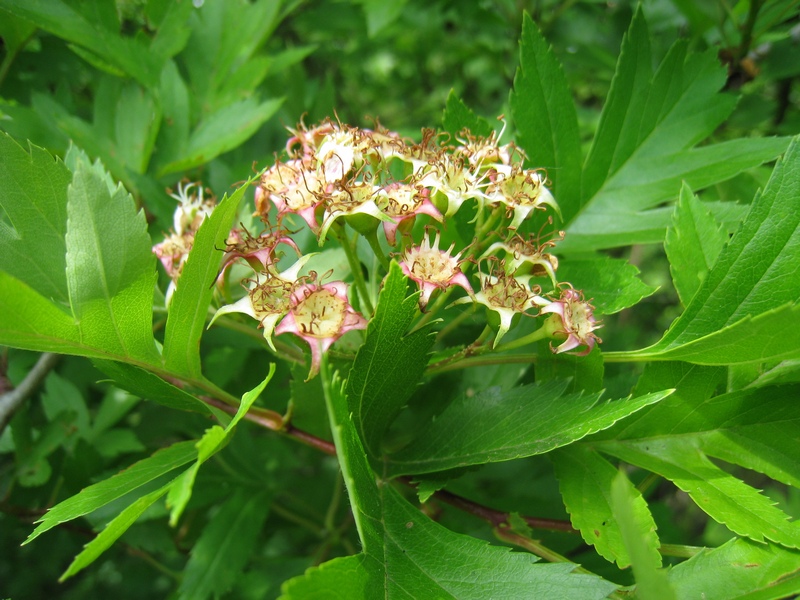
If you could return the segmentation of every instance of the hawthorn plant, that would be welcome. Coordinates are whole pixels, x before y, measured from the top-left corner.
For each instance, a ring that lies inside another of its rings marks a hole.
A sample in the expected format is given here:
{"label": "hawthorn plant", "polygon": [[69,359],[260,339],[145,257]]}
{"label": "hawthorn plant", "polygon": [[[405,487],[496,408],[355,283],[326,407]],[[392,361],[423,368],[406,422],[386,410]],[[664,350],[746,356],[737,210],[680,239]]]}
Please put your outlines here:
{"label": "hawthorn plant", "polygon": [[[45,379],[45,424],[19,409],[4,434],[1,449],[16,461],[3,489],[34,488],[50,480],[50,454],[59,446],[79,464],[94,443],[99,466],[68,494],[57,486],[25,543],[45,550],[51,531],[73,521],[89,538],[59,579],[71,578],[122,545],[141,554],[165,576],[164,593],[191,599],[221,596],[303,598],[784,598],[800,593],[800,530],[794,521],[800,476],[798,385],[800,381],[800,140],[782,136],[705,142],[734,109],[735,96],[720,92],[727,76],[714,51],[693,52],[680,40],[654,68],[647,25],[639,9],[623,41],[613,83],[587,152],[580,136],[576,108],[561,65],[530,18],[525,17],[508,115],[491,124],[451,93],[440,125],[408,138],[377,122],[362,128],[332,118],[290,127],[284,149],[265,149],[257,172],[218,202],[202,180],[175,181],[172,225],[152,239],[143,209],[102,164],[74,145],[61,160],[39,147],[0,133],[0,341],[23,363],[29,351],[46,353],[16,389]],[[662,243],[682,310],[657,342],[635,350],[614,342],[616,317],[657,293],[618,249]],[[85,357],[110,385],[101,405],[90,410],[65,371],[52,371],[54,354]],[[762,189],[738,203],[695,194],[756,168],[772,170]],[[718,526],[716,546],[675,535],[665,525],[682,511]],[[505,499],[477,489],[482,471],[490,482],[523,487],[527,493]],[[331,489],[325,498],[302,493],[314,478]],[[163,430],[172,415],[183,415],[181,429]],[[164,537],[189,556],[165,548]],[[536,495],[537,484],[558,494]]]}

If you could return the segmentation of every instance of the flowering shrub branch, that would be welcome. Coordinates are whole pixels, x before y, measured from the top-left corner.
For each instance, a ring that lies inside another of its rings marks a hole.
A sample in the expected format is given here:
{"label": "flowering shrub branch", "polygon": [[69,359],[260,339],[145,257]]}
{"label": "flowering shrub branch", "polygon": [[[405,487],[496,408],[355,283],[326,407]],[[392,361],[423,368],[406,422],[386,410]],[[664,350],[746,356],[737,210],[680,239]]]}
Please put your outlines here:
{"label": "flowering shrub branch", "polygon": [[[322,354],[349,331],[363,329],[375,305],[367,284],[381,281],[393,257],[419,290],[420,326],[451,306],[484,305],[494,341],[486,346],[484,334],[473,342],[467,355],[497,347],[521,316],[543,318],[538,333],[528,334],[513,346],[547,337],[558,341],[552,352],[590,351],[600,339],[592,332],[601,325],[593,318],[593,308],[569,283],[557,281],[558,261],[552,251],[565,236],[559,230],[547,236],[520,233],[520,229],[534,213],[559,209],[543,170],[523,168],[524,154],[512,144],[499,145],[499,133],[481,137],[465,129],[455,140],[424,130],[421,143],[413,143],[382,127],[372,130],[354,128],[329,119],[315,126],[300,125],[291,131],[285,154],[262,172],[255,195],[254,215],[264,226],[257,235],[242,227],[230,232],[218,284],[228,286],[238,277],[247,293],[232,303],[220,306],[213,318],[238,312],[255,318],[274,352],[273,337],[292,332],[309,345],[311,356],[309,378],[317,374]],[[211,208],[201,195],[188,195],[197,184],[181,186],[174,233],[154,248],[175,285],[195,228]],[[331,232],[346,254],[355,286],[303,269],[316,253],[299,247],[297,223],[308,228],[324,252]],[[442,245],[469,212],[474,235],[466,246],[453,239],[445,250]],[[365,265],[357,252],[362,237],[377,259],[375,266]],[[282,246],[300,257],[291,267],[281,270]],[[236,276],[226,274],[235,263],[250,270],[238,269]],[[447,304],[457,287],[464,295]],[[544,316],[559,315],[558,327]],[[477,264],[490,268],[483,274]]]}

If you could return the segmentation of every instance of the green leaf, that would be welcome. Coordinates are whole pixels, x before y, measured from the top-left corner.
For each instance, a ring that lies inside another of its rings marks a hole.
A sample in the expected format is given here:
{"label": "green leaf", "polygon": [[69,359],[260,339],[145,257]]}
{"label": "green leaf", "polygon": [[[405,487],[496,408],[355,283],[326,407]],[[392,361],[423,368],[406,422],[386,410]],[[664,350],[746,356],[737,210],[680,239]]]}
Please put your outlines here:
{"label": "green leaf", "polygon": [[193,547],[178,592],[178,598],[190,600],[204,600],[213,596],[217,598],[228,592],[237,578],[241,576],[254,549],[264,523],[269,512],[269,496],[264,493],[253,493],[248,490],[238,490],[233,496],[222,504],[203,530],[202,534]]}
{"label": "green leaf", "polygon": [[218,274],[221,257],[221,251],[229,234],[243,196],[249,185],[249,180],[236,190],[230,197],[226,196],[203,222],[198,231],[170,303],[165,333],[163,353],[165,368],[176,373],[196,377],[201,377],[199,345],[208,315],[208,309],[213,293],[213,286]]}
{"label": "green leaf", "polygon": [[684,179],[693,190],[707,187],[774,158],[782,152],[788,142],[785,138],[741,139],[694,148],[696,144],[712,133],[729,115],[736,102],[735,96],[718,93],[726,80],[726,73],[718,61],[715,50],[711,49],[702,54],[689,54],[687,41],[678,41],[670,50],[654,74],[652,67],[649,36],[642,12],[639,7],[624,39],[615,75],[584,170],[582,209],[568,225],[566,238],[560,245],[561,252],[575,252],[662,240],[665,223],[659,213],[648,210],[675,198]]}
{"label": "green leaf", "polygon": [[666,231],[665,250],[670,263],[670,270],[675,288],[684,307],[688,304],[713,266],[720,252],[729,239],[726,232],[719,226],[714,218],[703,206],[688,186],[684,183],[673,217],[673,225]]}
{"label": "green leaf", "polygon": [[627,261],[600,255],[570,257],[559,265],[557,274],[560,281],[569,282],[575,288],[583,291],[586,299],[591,299],[596,314],[613,314],[636,304],[644,298],[653,294],[658,289],[644,284],[638,276],[640,270]]}
{"label": "green leaf", "polygon": [[399,17],[405,6],[408,0],[398,0],[388,3],[381,0],[356,0],[362,5],[367,21],[367,29],[369,37],[374,37]]}
{"label": "green leaf", "polygon": [[156,277],[154,258],[143,212],[137,212],[132,197],[120,186],[110,195],[102,166],[80,162],[68,190],[66,247],[66,271],[72,312],[81,334],[81,343],[104,350],[109,354],[152,363],[159,361],[152,332],[152,295]]}
{"label": "green leaf", "polygon": [[793,141],[782,160],[776,166],[764,192],[754,200],[751,210],[741,228],[721,254],[686,310],[659,342],[651,347],[624,355],[652,359],[675,359],[714,364],[720,361],[743,362],[796,357],[800,344],[796,338],[800,316],[797,308],[784,305],[797,302],[800,297],[800,277],[796,277],[796,259],[800,249],[800,213],[796,209],[796,200],[800,195],[800,138]]}
{"label": "green leaf", "polygon": [[[580,444],[574,444],[554,451],[551,455],[559,482],[559,487],[573,526],[579,530],[585,542],[594,546],[597,552],[607,560],[615,562],[621,570],[631,565],[632,560],[619,519],[615,517],[616,492],[614,487],[619,471],[597,452]],[[660,566],[659,541],[656,531],[656,525],[645,501],[637,490],[626,480],[629,490],[624,501],[634,518],[637,535],[641,536],[640,542],[644,542],[643,562],[655,567]]]}
{"label": "green leaf", "polygon": [[548,349],[549,342],[539,342],[540,349],[535,367],[536,381],[540,383],[552,380],[570,381],[565,391],[569,393],[578,392],[599,392],[604,389],[604,365],[602,352],[594,351],[585,357],[567,353],[555,354]]}
{"label": "green leaf", "polygon": [[[675,566],[668,572],[668,579],[678,598],[703,598],[709,600],[732,600],[736,598],[744,598],[744,594],[761,589],[777,588],[777,582],[783,577],[797,572],[800,561],[800,552],[784,548],[770,543],[760,544],[744,539],[733,539],[718,548],[712,549],[705,549],[690,559]],[[768,595],[764,598],[791,598],[791,594]]]}
{"label": "green leaf", "polygon": [[328,600],[349,600],[353,598],[370,598],[369,594],[378,590],[380,583],[374,579],[372,571],[369,567],[371,561],[363,554],[353,556],[339,557],[307,570],[305,574],[288,580],[282,585],[282,594],[278,600],[304,600],[310,598],[324,598]]}
{"label": "green leaf", "polygon": [[605,442],[598,448],[625,461],[656,473],[670,480],[680,489],[688,493],[699,507],[716,521],[725,525],[733,532],[759,542],[770,540],[792,548],[800,548],[800,529],[787,521],[788,516],[773,505],[772,501],[751,487],[722,470],[711,462],[692,441],[681,437],[673,436],[647,439],[639,441]]}
{"label": "green leaf", "polygon": [[161,75],[159,94],[161,107],[163,114],[163,122],[159,132],[155,153],[153,158],[154,170],[159,171],[165,164],[178,160],[183,157],[188,143],[191,123],[190,118],[190,110],[189,91],[175,62],[171,60],[166,63]]}
{"label": "green leaf", "polygon": [[132,365],[114,361],[95,360],[94,364],[101,371],[110,377],[122,388],[140,397],[177,410],[198,412],[210,416],[212,415],[207,404],[192,395],[169,383],[155,374]]}
{"label": "green leaf", "polygon": [[89,356],[102,356],[102,350],[86,348],[81,342],[79,331],[71,316],[22,282],[0,270],[0,344],[18,348],[43,352],[48,351]]}
{"label": "green leaf", "polygon": [[236,414],[225,428],[216,425],[208,429],[196,445],[198,453],[196,462],[173,481],[169,486],[169,493],[167,499],[167,506],[171,508],[170,517],[170,525],[175,527],[191,497],[194,481],[201,465],[224,447],[232,437],[235,427],[244,416],[271,379],[275,372],[275,364],[271,362],[269,372],[264,380],[257,387],[243,395]]}
{"label": "green leaf", "polygon": [[622,471],[619,471],[613,481],[611,487],[611,502],[613,517],[617,523],[622,534],[623,541],[631,558],[632,566],[636,582],[636,598],[643,600],[678,600],[667,579],[666,573],[659,570],[661,559],[652,535],[654,526],[651,515],[637,510],[637,501],[641,501],[641,497]]}
{"label": "green leaf", "polygon": [[[434,598],[515,598],[548,597],[557,588],[559,598],[585,600],[604,597],[617,587],[595,576],[571,573],[576,566],[570,563],[535,564],[536,557],[492,546],[473,538],[451,532],[430,519],[410,504],[388,483],[377,484],[353,422],[341,382],[335,376],[326,387],[326,399],[338,455],[363,549],[360,555],[332,561],[284,584],[284,598],[331,597],[331,586],[349,577],[354,579],[356,588],[367,592],[361,597]],[[323,364],[323,379],[329,377]],[[334,588],[334,595],[340,591],[348,588]]]}
{"label": "green leaf", "polygon": [[189,76],[194,113],[204,115],[234,103],[238,99],[250,96],[253,92],[253,87],[237,89],[235,97],[220,93],[228,81],[236,77],[238,71],[248,71],[254,67],[251,57],[266,41],[287,11],[281,11],[282,3],[271,0],[259,0],[255,2],[208,2],[191,14],[191,36],[188,44],[190,48],[202,48],[203,52],[184,52],[181,57]]}
{"label": "green leaf", "polygon": [[569,223],[581,208],[581,150],[576,108],[563,70],[551,48],[529,16],[525,13],[520,44],[520,65],[514,78],[514,87],[509,100],[519,144],[526,152],[529,166],[546,169],[548,178],[553,182],[553,192],[558,203],[565,223]]}
{"label": "green leaf", "polygon": [[197,452],[194,441],[183,441],[157,451],[151,456],[136,463],[112,477],[83,489],[80,493],[52,507],[37,523],[40,523],[23,543],[28,544],[37,537],[55,526],[87,514],[105,505],[187,463],[197,456]]}
{"label": "green leaf", "polygon": [[59,583],[74,575],[92,563],[120,537],[123,533],[129,529],[142,513],[166,493],[169,488],[170,484],[166,485],[154,491],[139,498],[126,508],[116,517],[109,522],[103,531],[98,534],[93,540],[84,546],[84,550],[78,554],[65,572],[59,577]]}
{"label": "green leaf", "polygon": [[116,107],[115,124],[115,146],[121,159],[128,168],[138,173],[146,172],[162,120],[160,108],[151,94],[140,86],[131,82],[122,88]]}
{"label": "green leaf", "polygon": [[418,312],[417,304],[418,294],[407,295],[407,279],[396,262],[392,262],[389,273],[384,282],[373,318],[369,321],[365,342],[359,350],[350,372],[347,388],[348,401],[361,437],[372,456],[379,456],[383,437],[386,431],[419,384],[428,361],[428,354],[434,341],[431,330],[427,327],[408,334],[408,328]]}
{"label": "green leaf", "polygon": [[0,269],[18,279],[47,299],[66,305],[69,301],[65,269],[67,214],[67,187],[73,176],[60,160],[55,159],[44,150],[29,144],[29,153],[5,133],[0,133],[0,207],[5,214],[0,217]]}
{"label": "green leaf", "polygon": [[448,95],[443,116],[443,126],[445,130],[453,136],[459,136],[464,129],[468,129],[472,135],[487,137],[493,132],[492,125],[485,119],[478,116],[451,90]]}
{"label": "green leaf", "polygon": [[253,97],[224,106],[205,118],[190,135],[185,152],[182,157],[163,166],[159,172],[159,176],[188,170],[209,162],[214,158],[241,145],[255,133],[280,107],[283,99],[275,99],[259,103]]}
{"label": "green leaf", "polygon": [[421,427],[418,437],[409,445],[388,457],[391,475],[420,474],[473,465],[510,460],[545,453],[611,426],[619,420],[669,395],[670,390],[622,400],[600,402],[600,393],[563,395],[567,382],[554,381],[536,386],[521,386],[504,393],[496,388],[454,401],[433,421]]}

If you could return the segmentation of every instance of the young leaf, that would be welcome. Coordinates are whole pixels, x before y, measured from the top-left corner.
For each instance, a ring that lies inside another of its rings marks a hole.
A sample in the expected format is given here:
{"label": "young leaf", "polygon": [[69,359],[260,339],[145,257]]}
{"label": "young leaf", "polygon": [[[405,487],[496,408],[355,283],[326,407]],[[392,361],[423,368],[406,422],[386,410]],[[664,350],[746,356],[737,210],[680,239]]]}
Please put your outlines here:
{"label": "young leaf", "polygon": [[800,340],[786,335],[800,330],[800,311],[785,304],[797,302],[800,297],[800,277],[796,277],[796,258],[800,249],[800,213],[796,209],[796,200],[800,195],[800,138],[796,138],[775,168],[764,192],[754,200],[750,213],[740,229],[722,253],[686,310],[659,342],[649,348],[624,355],[652,359],[674,359],[711,364],[758,361],[781,357],[790,358],[799,352]]}
{"label": "young leaf", "polygon": [[785,598],[792,597],[792,592],[785,595],[776,590],[777,582],[783,577],[796,573],[800,559],[800,551],[788,549],[771,543],[761,544],[744,539],[732,539],[720,547],[713,549],[705,549],[690,559],[675,566],[668,573],[669,583],[679,598],[704,598],[710,600],[732,600],[736,598],[744,598],[745,594],[766,588],[775,591],[776,595],[768,595],[763,598]]}
{"label": "young leaf", "polygon": [[727,233],[719,226],[714,218],[703,206],[685,183],[681,190],[679,200],[675,207],[672,226],[667,229],[665,248],[670,264],[670,270],[675,288],[683,305],[687,306],[714,264],[723,247],[728,241]]}
{"label": "young leaf", "polygon": [[365,591],[364,597],[451,598],[475,599],[548,597],[557,588],[559,598],[585,600],[604,597],[617,587],[595,576],[571,573],[576,566],[570,563],[535,565],[535,557],[491,546],[482,541],[449,531],[413,507],[388,483],[377,484],[353,422],[341,382],[335,377],[326,387],[326,399],[338,455],[363,549],[362,555],[332,561],[284,584],[285,600],[330,595],[331,585],[350,577],[356,580],[356,588]]}
{"label": "young leaf", "polygon": [[629,399],[599,402],[600,394],[563,394],[568,382],[552,381],[542,385],[518,387],[506,392],[493,388],[452,403],[432,422],[422,427],[415,441],[389,457],[391,475],[420,474],[473,465],[510,460],[548,452],[555,448],[567,445],[588,435],[606,428],[633,413],[668,396],[669,390]]}
{"label": "young leaf", "polygon": [[520,65],[514,78],[514,87],[509,100],[518,136],[518,143],[526,151],[529,166],[546,169],[548,178],[553,182],[553,193],[557,200],[565,223],[569,223],[581,208],[581,151],[576,109],[563,70],[543,36],[529,16],[525,13],[520,44]]}
{"label": "young leaf", "polygon": [[229,234],[243,196],[249,185],[249,181],[235,191],[230,197],[226,196],[203,222],[197,233],[191,250],[183,269],[170,305],[165,332],[163,353],[165,368],[176,373],[196,377],[201,377],[199,345],[208,315],[208,309],[213,293],[213,286],[219,271],[221,251]]}
{"label": "young leaf", "polygon": [[625,545],[630,556],[636,583],[636,598],[643,600],[678,600],[667,579],[665,572],[659,570],[661,559],[656,547],[652,546],[652,528],[654,524],[648,511],[645,519],[641,519],[642,513],[635,510],[637,500],[641,500],[641,497],[622,471],[618,472],[611,485],[611,504],[613,516],[619,527]]}
{"label": "young leaf", "polygon": [[773,505],[771,501],[756,490],[730,475],[712,463],[697,447],[681,437],[674,436],[648,439],[635,442],[605,442],[598,448],[625,461],[656,473],[670,480],[680,489],[688,493],[699,507],[715,520],[727,526],[731,531],[759,542],[770,540],[792,548],[800,548],[800,529],[787,521],[788,516]]}
{"label": "young leaf", "polygon": [[442,121],[444,129],[453,136],[458,136],[466,127],[474,135],[487,137],[491,134],[493,130],[489,122],[483,118],[478,116],[451,90],[448,95]]}
{"label": "young leaf", "polygon": [[268,494],[239,490],[232,497],[225,501],[204,528],[202,533],[192,549],[178,592],[178,599],[195,600],[204,600],[211,597],[217,598],[228,592],[236,580],[242,573],[254,549],[265,520],[268,514],[269,498]]}
{"label": "young leaf", "polygon": [[70,304],[84,344],[102,349],[109,354],[153,364],[159,361],[152,332],[152,297],[156,276],[154,255],[143,212],[137,212],[132,197],[120,186],[110,195],[101,164],[90,166],[85,162],[80,162],[68,190],[66,248],[66,270]]}
{"label": "young leaf", "polygon": [[237,424],[244,416],[271,379],[275,372],[275,364],[271,362],[269,372],[264,380],[257,387],[243,395],[237,413],[225,428],[216,425],[208,429],[196,445],[198,453],[196,462],[169,484],[169,493],[167,499],[167,506],[171,508],[170,517],[170,525],[175,527],[191,497],[194,481],[201,465],[224,447],[230,439]]}
{"label": "young leaf", "polygon": [[[572,523],[580,532],[585,542],[594,546],[597,552],[607,560],[615,562],[621,570],[631,565],[632,559],[619,522],[614,513],[615,501],[614,483],[619,471],[597,452],[580,444],[574,444],[558,450],[549,455],[554,463],[561,493]],[[656,525],[645,501],[637,490],[626,479],[626,484],[629,489],[624,500],[637,525],[636,535],[641,536],[643,555],[640,559],[654,567],[661,566],[661,558],[658,549],[660,544],[656,531]]]}
{"label": "young leaf", "polygon": [[157,451],[151,456],[136,463],[117,474],[111,477],[84,489],[76,495],[54,506],[37,522],[40,523],[23,544],[29,543],[43,533],[60,524],[90,513],[159,477],[191,461],[197,454],[195,442],[191,440],[177,443]]}
{"label": "young leaf", "polygon": [[428,361],[428,354],[434,340],[430,329],[426,327],[409,334],[408,329],[418,310],[417,303],[418,294],[407,295],[407,279],[396,262],[392,262],[389,273],[384,282],[374,316],[369,323],[365,342],[360,349],[352,366],[347,384],[347,397],[357,427],[367,449],[374,456],[380,455],[380,444],[387,429],[418,385]]}

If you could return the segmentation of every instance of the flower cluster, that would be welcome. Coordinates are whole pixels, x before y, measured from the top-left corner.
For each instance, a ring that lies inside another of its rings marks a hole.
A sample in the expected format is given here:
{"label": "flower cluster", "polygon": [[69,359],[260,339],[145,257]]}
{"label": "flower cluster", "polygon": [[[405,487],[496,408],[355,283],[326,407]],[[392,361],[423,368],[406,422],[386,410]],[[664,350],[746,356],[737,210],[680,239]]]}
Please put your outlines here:
{"label": "flower cluster", "polygon": [[176,283],[181,273],[185,262],[193,245],[195,235],[205,218],[210,215],[217,203],[212,196],[204,200],[203,188],[194,183],[188,183],[180,182],[178,186],[178,194],[169,194],[179,202],[173,217],[173,228],[163,241],[153,247],[153,251],[161,262],[171,281],[166,293],[166,300],[168,305],[175,288]]}
{"label": "flower cluster", "polygon": [[[378,125],[373,130],[354,128],[329,119],[319,125],[292,129],[284,154],[261,173],[255,196],[255,216],[264,224],[264,231],[255,236],[242,226],[230,233],[220,273],[220,286],[227,286],[231,264],[246,264],[253,274],[241,278],[246,294],[238,300],[220,307],[213,319],[239,311],[257,320],[271,349],[275,350],[274,336],[291,333],[310,345],[312,377],[319,368],[322,354],[346,332],[366,328],[367,319],[350,302],[371,311],[376,285],[368,286],[367,281],[379,282],[393,257],[419,289],[419,307],[425,314],[462,304],[484,305],[489,312],[495,349],[520,315],[545,317],[540,336],[561,341],[553,350],[590,352],[599,340],[593,332],[600,326],[583,294],[557,279],[558,260],[551,252],[564,233],[530,234],[526,224],[536,212],[559,211],[544,170],[524,167],[525,155],[513,143],[501,144],[502,132],[480,137],[465,130],[455,138],[424,129],[420,142],[412,142]],[[154,248],[174,282],[177,278],[197,227],[208,212],[201,195],[188,196],[192,186],[181,187],[174,234]],[[289,228],[307,225],[321,248],[333,237],[346,252],[354,286],[341,281],[327,282],[305,265],[313,257]],[[295,264],[281,271],[280,261],[287,250],[298,255]],[[362,256],[369,247],[376,256],[371,266]]]}

